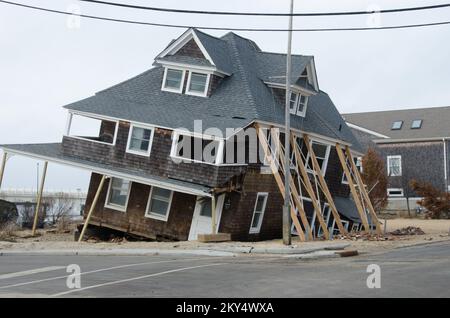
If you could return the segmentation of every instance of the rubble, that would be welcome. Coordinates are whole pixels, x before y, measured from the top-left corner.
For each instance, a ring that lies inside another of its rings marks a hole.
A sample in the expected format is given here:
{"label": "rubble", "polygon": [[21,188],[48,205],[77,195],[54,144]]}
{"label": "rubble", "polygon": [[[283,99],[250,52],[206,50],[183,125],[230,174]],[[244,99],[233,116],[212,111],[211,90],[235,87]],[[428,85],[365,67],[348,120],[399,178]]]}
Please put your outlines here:
{"label": "rubble", "polygon": [[390,232],[391,235],[399,236],[410,235],[423,235],[426,233],[419,227],[408,226],[408,227],[403,228]]}

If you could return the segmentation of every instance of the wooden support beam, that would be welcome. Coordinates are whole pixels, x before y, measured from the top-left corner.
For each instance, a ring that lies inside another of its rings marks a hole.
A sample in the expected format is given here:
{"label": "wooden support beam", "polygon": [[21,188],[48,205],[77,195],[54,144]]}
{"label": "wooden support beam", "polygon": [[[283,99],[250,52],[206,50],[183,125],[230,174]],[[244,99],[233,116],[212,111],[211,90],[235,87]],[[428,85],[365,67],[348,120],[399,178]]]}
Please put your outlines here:
{"label": "wooden support beam", "polygon": [[39,212],[41,204],[44,187],[46,176],[47,171],[48,163],[46,160],[44,163],[43,171],[40,184],[40,188],[38,190],[36,205],[35,210],[33,225],[32,230],[32,236],[35,236],[38,220]]}
{"label": "wooden support beam", "polygon": [[318,203],[318,199],[316,196],[310,180],[307,172],[296,141],[296,137],[291,133],[291,140],[292,148],[294,152],[295,160],[297,164],[297,167],[300,172],[305,188],[308,193],[309,197],[311,198],[314,209],[319,220],[320,226],[322,227],[325,238],[329,240],[329,232],[326,224],[323,218],[322,210]]}
{"label": "wooden support beam", "polygon": [[[306,232],[307,232],[310,238],[313,239],[313,236],[311,227],[306,216],[306,213],[304,209],[302,200],[299,192],[297,189],[294,181],[291,177],[289,183],[291,191],[291,196],[294,204],[298,211]],[[280,146],[280,152],[279,161],[281,164],[281,170],[284,171],[284,152],[282,148]]]}
{"label": "wooden support beam", "polygon": [[308,135],[304,134],[303,138],[306,145],[312,161],[313,169],[319,181],[321,188],[330,207],[334,218],[339,230],[341,234],[347,234],[347,231],[342,224],[340,216],[336,207],[332,196],[324,177],[323,177],[321,169],[316,156],[314,152]]}
{"label": "wooden support beam", "polygon": [[[258,126],[260,125],[255,125],[259,139],[265,155],[266,160],[269,162],[271,170],[273,174],[277,184],[284,199],[285,192],[284,189],[284,184],[282,179],[279,173],[278,168],[274,162],[273,163],[272,157],[268,154],[270,154],[270,150],[263,130]],[[291,215],[293,222],[298,234],[301,241],[306,241],[305,235],[296,214],[296,212],[293,206],[291,206]]]}
{"label": "wooden support beam", "polygon": [[104,183],[106,178],[105,174],[104,176],[103,174],[98,188],[88,213],[85,223],[81,232],[79,238],[78,242],[82,242],[85,232],[89,223],[89,222],[99,198],[104,185]]}
{"label": "wooden support beam", "polygon": [[358,185],[360,193],[361,193],[365,201],[370,214],[372,222],[375,224],[377,234],[381,235],[382,233],[381,226],[367,191],[361,176],[360,172],[355,164],[349,147],[345,145],[345,150],[348,158],[350,159],[350,163]]}
{"label": "wooden support beam", "polygon": [[336,143],[336,150],[346,177],[354,200],[359,214],[362,222],[366,231],[370,232],[370,227],[368,223],[367,216],[360,199],[359,194],[353,181],[353,178],[347,165],[346,158],[343,152],[339,143]]}
{"label": "wooden support beam", "polygon": [[217,234],[217,217],[216,200],[217,202],[215,193],[214,192],[211,198],[211,211],[212,225],[211,234]]}
{"label": "wooden support beam", "polygon": [[4,152],[2,158],[2,162],[0,168],[0,190],[1,188],[1,187],[3,179],[6,163],[8,157],[8,153],[6,152]]}

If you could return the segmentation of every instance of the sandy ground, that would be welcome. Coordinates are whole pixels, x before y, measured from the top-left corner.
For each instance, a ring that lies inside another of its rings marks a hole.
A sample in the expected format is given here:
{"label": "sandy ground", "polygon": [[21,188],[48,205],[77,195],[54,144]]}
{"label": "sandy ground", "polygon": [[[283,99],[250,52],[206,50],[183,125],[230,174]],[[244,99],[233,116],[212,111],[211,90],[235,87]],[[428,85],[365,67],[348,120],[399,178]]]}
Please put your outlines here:
{"label": "sandy ground", "polygon": [[[74,242],[73,233],[63,233],[63,234],[48,232],[40,229],[38,237],[30,237],[30,231],[22,231],[16,232],[12,242],[8,241],[0,241],[0,250],[12,249],[16,250],[75,249],[93,248],[98,249],[146,249],[227,249],[231,247],[254,247],[263,248],[278,247],[282,246],[281,240],[273,240],[253,243],[243,242],[210,243],[188,242],[131,242],[127,241],[117,242],[99,242],[91,241],[80,243]],[[446,240],[450,240],[449,232],[450,228],[450,220],[395,219],[387,220],[387,232],[410,226],[420,227],[425,233],[425,235],[404,236],[396,236],[388,235],[381,241],[372,241],[359,237],[354,237],[350,239],[338,239],[326,242],[332,244],[349,243],[352,245],[346,249],[357,249],[360,253],[375,252],[399,247]],[[302,247],[313,247],[324,243],[324,241],[307,242],[303,243],[294,238],[292,245]]]}

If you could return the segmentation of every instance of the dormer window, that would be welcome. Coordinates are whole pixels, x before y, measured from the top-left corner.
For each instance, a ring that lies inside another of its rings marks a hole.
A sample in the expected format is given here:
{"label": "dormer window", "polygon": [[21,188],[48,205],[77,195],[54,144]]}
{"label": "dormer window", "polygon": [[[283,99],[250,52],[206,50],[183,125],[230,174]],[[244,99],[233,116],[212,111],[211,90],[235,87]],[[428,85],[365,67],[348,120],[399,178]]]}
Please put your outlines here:
{"label": "dormer window", "polygon": [[291,92],[290,99],[290,113],[296,115],[304,117],[305,116],[308,99],[308,97],[299,93]]}
{"label": "dormer window", "polygon": [[391,130],[400,130],[402,128],[403,122],[404,121],[394,121],[392,125]]}
{"label": "dormer window", "polygon": [[186,92],[186,94],[193,95],[202,96],[206,96],[207,94],[210,75],[209,74],[194,72],[189,72],[188,84]]}
{"label": "dormer window", "polygon": [[163,86],[162,90],[180,93],[182,92],[184,79],[185,75],[185,71],[183,70],[170,68],[166,68],[164,74],[163,82]]}

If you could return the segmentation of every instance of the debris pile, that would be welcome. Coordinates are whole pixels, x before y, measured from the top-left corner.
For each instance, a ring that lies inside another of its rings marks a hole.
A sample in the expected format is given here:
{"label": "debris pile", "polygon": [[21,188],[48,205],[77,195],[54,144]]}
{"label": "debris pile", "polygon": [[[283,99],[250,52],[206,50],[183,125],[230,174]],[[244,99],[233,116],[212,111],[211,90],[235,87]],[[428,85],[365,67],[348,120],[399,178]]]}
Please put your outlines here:
{"label": "debris pile", "polygon": [[419,227],[415,227],[409,226],[404,228],[398,229],[390,233],[392,235],[398,236],[413,235],[423,235],[426,233]]}
{"label": "debris pile", "polygon": [[336,238],[342,240],[363,241],[382,241],[393,240],[394,238],[390,236],[383,235],[379,235],[375,233],[354,232],[351,232],[343,236],[342,234],[336,236]]}

